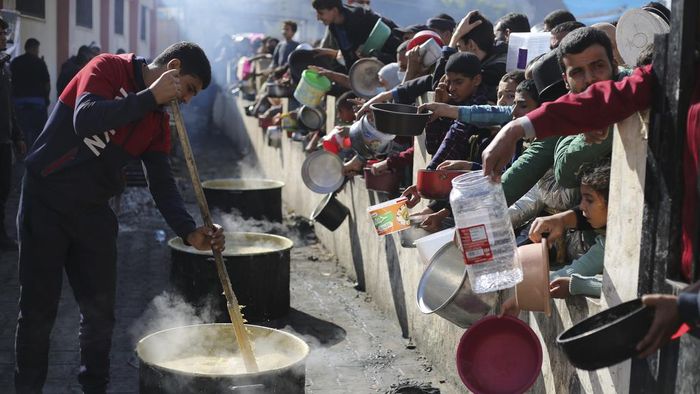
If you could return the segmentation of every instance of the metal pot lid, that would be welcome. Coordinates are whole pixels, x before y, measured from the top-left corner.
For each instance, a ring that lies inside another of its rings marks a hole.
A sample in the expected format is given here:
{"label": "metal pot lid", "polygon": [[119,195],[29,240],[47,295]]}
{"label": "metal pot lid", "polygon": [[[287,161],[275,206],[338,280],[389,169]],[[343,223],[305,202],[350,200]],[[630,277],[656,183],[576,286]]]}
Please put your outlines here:
{"label": "metal pot lid", "polygon": [[323,113],[319,110],[315,108],[307,106],[302,106],[299,111],[298,116],[298,120],[307,128],[311,130],[317,130],[323,127],[324,116]]}
{"label": "metal pot lid", "polygon": [[348,74],[352,90],[359,96],[366,98],[374,97],[379,91],[379,89],[383,90],[379,81],[378,73],[384,65],[382,62],[374,58],[364,58],[355,62],[350,69]]}
{"label": "metal pot lid", "polygon": [[342,186],[344,181],[343,168],[343,163],[339,156],[323,150],[319,150],[312,153],[307,157],[302,165],[301,172],[303,182],[309,189],[317,193],[323,194],[332,193]]}
{"label": "metal pot lid", "polygon": [[632,66],[636,65],[638,56],[647,45],[654,43],[654,34],[664,34],[669,32],[670,28],[668,24],[664,19],[657,15],[642,9],[630,9],[623,14],[620,18],[616,28],[616,39],[619,52],[626,64]]}
{"label": "metal pot lid", "polygon": [[[225,235],[226,240],[225,249],[222,253],[224,257],[245,256],[264,254],[284,251],[292,248],[295,244],[290,239],[280,236],[268,234],[244,232],[226,232]],[[196,249],[194,247],[185,245],[183,241],[179,236],[168,240],[168,246],[172,249],[187,253],[199,255],[212,256],[211,250],[204,251]]]}
{"label": "metal pot lid", "polygon": [[281,188],[285,185],[284,182],[268,179],[257,179],[253,178],[235,179],[232,178],[228,179],[215,179],[201,182],[204,189],[240,191],[246,191],[263,190]]}

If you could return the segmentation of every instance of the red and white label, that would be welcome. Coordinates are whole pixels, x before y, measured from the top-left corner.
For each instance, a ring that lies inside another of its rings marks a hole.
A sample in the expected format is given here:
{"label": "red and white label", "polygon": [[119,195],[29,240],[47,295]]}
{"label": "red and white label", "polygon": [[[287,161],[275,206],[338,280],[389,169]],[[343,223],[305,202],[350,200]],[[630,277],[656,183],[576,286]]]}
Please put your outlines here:
{"label": "red and white label", "polygon": [[462,247],[465,264],[470,265],[488,262],[493,260],[493,254],[490,246],[488,233],[484,224],[458,229],[459,234]]}

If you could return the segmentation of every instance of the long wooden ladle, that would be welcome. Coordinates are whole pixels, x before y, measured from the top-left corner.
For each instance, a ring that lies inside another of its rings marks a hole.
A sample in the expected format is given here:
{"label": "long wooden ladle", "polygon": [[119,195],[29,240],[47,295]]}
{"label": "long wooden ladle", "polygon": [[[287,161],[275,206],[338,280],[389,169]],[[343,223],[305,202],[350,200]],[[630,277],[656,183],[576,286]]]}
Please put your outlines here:
{"label": "long wooden ladle", "polygon": [[[258,366],[244,324],[243,318],[238,301],[233,291],[230,280],[223,258],[221,251],[212,249],[218,274],[227,302],[227,308],[233,327],[235,334],[247,372],[258,372]],[[201,213],[204,225],[213,230],[213,223],[207,202],[205,198],[203,190],[189,140],[182,117],[178,103],[172,100],[171,106],[176,126],[177,132],[192,183],[195,194]]]}

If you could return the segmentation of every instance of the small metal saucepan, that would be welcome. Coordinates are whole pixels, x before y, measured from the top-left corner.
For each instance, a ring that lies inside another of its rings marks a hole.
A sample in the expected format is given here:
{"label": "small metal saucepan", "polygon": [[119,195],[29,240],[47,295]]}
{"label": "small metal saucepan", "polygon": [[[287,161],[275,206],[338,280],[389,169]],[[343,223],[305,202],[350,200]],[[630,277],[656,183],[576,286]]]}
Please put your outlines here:
{"label": "small metal saucepan", "polygon": [[322,128],[324,124],[325,120],[325,114],[318,109],[308,106],[303,106],[299,109],[298,116],[298,121],[305,127],[309,130],[318,130]]}

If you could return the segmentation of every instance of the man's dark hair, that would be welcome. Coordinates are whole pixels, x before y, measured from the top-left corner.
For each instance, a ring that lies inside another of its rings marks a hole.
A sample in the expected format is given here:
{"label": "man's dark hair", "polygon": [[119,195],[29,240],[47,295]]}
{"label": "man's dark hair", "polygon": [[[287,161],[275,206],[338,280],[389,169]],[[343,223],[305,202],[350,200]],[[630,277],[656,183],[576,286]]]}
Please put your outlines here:
{"label": "man's dark hair", "polygon": [[512,12],[505,15],[498,19],[496,25],[500,22],[503,29],[509,29],[511,33],[516,33],[523,32],[525,33],[530,32],[531,28],[529,21],[526,15]]}
{"label": "man's dark hair", "polygon": [[641,7],[641,8],[658,15],[665,19],[670,25],[671,19],[671,12],[664,4],[655,1],[651,1],[645,5]]}
{"label": "man's dark hair", "polygon": [[538,104],[538,106],[541,104],[538,91],[534,80],[528,79],[529,80],[524,80],[517,85],[515,92],[518,93],[524,93]]}
{"label": "man's dark hair", "polygon": [[36,39],[34,38],[30,38],[26,40],[24,47],[25,51],[29,51],[28,50],[37,48],[40,46],[40,42]]}
{"label": "man's dark hair", "polygon": [[211,67],[209,61],[204,52],[197,44],[190,42],[179,42],[168,47],[152,61],[157,66],[163,66],[173,59],[180,59],[180,75],[191,75],[198,78],[202,81],[202,89],[207,88],[211,81]]}
{"label": "man's dark hair", "polygon": [[521,83],[525,78],[525,74],[524,71],[518,70],[513,70],[509,72],[505,74],[504,74],[500,81],[501,82],[505,82],[512,81],[516,83],[516,85]]}
{"label": "man's dark hair", "polygon": [[603,31],[588,27],[584,27],[575,30],[565,36],[560,43],[557,49],[557,56],[560,67],[563,73],[567,73],[563,60],[566,55],[573,54],[579,54],[588,48],[593,45],[598,44],[604,47],[611,66],[615,64],[611,43],[609,38]]}
{"label": "man's dark hair", "polygon": [[565,35],[579,28],[587,26],[579,21],[569,21],[560,24],[554,27],[550,32],[552,34],[559,34],[563,33],[565,37]]}
{"label": "man's dark hair", "polygon": [[603,196],[606,202],[608,202],[611,162],[609,156],[594,163],[587,163],[581,166],[578,173],[579,180],[581,185],[585,185],[591,188],[595,191]]}
{"label": "man's dark hair", "polygon": [[339,9],[339,10],[343,8],[343,5],[341,0],[313,0],[312,2],[312,6],[315,10],[319,11],[320,10],[329,10],[335,8]]}
{"label": "man's dark hair", "polygon": [[470,52],[457,52],[449,57],[445,67],[445,73],[449,72],[461,74],[469,78],[471,78],[481,73],[481,63],[478,57],[474,54]]}
{"label": "man's dark hair", "polygon": [[493,29],[493,24],[481,14],[476,12],[469,21],[471,24],[481,19],[482,23],[460,38],[465,44],[469,39],[473,40],[478,47],[484,52],[489,53],[493,48],[495,36]]}
{"label": "man's dark hair", "polygon": [[295,34],[297,31],[297,23],[293,21],[289,20],[287,20],[283,22],[283,26],[289,26]]}
{"label": "man's dark hair", "polygon": [[570,21],[577,21],[573,14],[566,10],[562,9],[557,10],[553,11],[546,16],[543,23],[547,27],[551,30],[556,26],[562,23]]}

